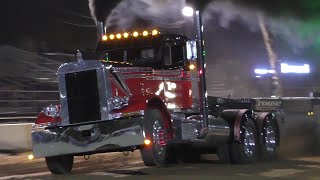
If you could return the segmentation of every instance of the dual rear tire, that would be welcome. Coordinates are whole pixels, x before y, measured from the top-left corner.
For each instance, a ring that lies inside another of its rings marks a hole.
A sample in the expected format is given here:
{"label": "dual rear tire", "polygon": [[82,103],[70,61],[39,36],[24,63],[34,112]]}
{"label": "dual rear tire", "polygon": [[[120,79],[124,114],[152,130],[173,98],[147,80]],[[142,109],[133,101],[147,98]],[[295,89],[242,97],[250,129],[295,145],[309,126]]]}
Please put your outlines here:
{"label": "dual rear tire", "polygon": [[252,118],[248,118],[247,121],[242,123],[240,131],[241,141],[240,143],[235,143],[227,144],[223,146],[218,149],[217,153],[219,160],[223,163],[230,163],[241,164],[252,163],[261,160],[269,161],[275,159],[277,155],[277,151],[279,142],[278,137],[279,136],[275,120],[271,119],[267,119],[262,126],[262,130],[258,130]]}

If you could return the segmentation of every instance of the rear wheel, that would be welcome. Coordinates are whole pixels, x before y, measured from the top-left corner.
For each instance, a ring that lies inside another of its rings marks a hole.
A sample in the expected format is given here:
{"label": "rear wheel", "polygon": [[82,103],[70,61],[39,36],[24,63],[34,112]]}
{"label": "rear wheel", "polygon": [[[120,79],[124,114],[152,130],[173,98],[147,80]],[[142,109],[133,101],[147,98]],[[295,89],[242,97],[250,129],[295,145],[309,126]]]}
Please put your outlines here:
{"label": "rear wheel", "polygon": [[168,129],[166,129],[164,125],[165,121],[164,116],[159,109],[149,109],[145,111],[145,129],[146,137],[152,142],[148,145],[146,145],[140,150],[143,161],[146,166],[159,166],[174,162],[175,160],[174,154],[174,150],[170,147],[169,147],[167,143],[168,139]]}
{"label": "rear wheel", "polygon": [[52,174],[70,174],[73,167],[74,157],[75,156],[69,155],[64,155],[64,156],[46,157],[46,163],[49,170]]}
{"label": "rear wheel", "polygon": [[275,122],[271,119],[267,119],[264,123],[262,131],[262,133],[261,133],[263,137],[262,136],[261,149],[261,154],[262,160],[271,160],[276,158],[278,146],[278,139],[279,135],[277,130]]}
{"label": "rear wheel", "polygon": [[256,126],[251,118],[248,118],[247,121],[243,122],[241,125],[240,136],[241,134],[241,143],[235,143],[231,144],[231,161],[234,163],[240,164],[256,162],[257,158],[258,149],[257,145],[258,139]]}

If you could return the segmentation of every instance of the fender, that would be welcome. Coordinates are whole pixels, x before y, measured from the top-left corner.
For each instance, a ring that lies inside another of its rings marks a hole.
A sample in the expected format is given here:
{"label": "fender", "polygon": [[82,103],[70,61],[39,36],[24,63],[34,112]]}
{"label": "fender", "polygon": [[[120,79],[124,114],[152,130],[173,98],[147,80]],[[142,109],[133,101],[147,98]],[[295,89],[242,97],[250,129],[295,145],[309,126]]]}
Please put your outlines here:
{"label": "fender", "polygon": [[171,119],[171,116],[164,102],[158,97],[154,97],[148,100],[146,105],[146,109],[156,109],[160,110],[161,113],[164,119],[164,126],[167,130],[167,136],[168,140],[173,139],[173,131]]}
{"label": "fender", "polygon": [[249,118],[252,118],[254,121],[253,113],[251,110],[247,109],[231,109],[227,110],[224,110],[222,113],[221,117],[227,121],[231,128],[230,129],[230,136],[234,138],[232,139],[237,142],[241,142],[241,137],[240,133],[241,123],[245,121]]}
{"label": "fender", "polygon": [[275,116],[272,113],[268,112],[257,112],[259,113],[255,113],[256,117],[255,120],[257,124],[258,129],[260,134],[259,137],[259,141],[262,142],[263,142],[263,135],[262,137],[261,133],[263,129],[264,123],[268,120],[266,119],[270,119],[275,123],[277,134],[277,146],[281,145],[280,144],[280,139],[279,134],[281,133],[279,133],[280,131],[278,123]]}

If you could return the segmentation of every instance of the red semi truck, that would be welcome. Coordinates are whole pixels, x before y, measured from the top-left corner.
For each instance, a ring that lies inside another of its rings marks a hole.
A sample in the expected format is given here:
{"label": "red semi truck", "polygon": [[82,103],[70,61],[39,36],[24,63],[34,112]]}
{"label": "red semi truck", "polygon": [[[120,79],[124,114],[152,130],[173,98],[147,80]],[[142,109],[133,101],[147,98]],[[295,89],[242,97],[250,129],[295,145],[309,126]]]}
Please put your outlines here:
{"label": "red semi truck", "polygon": [[104,33],[104,27],[100,25],[99,41],[96,50],[103,60],[83,60],[79,52],[77,61],[61,65],[57,72],[60,96],[60,105],[46,107],[39,115],[35,122],[32,134],[32,143],[33,153],[36,158],[45,158],[49,170],[54,174],[62,174],[71,172],[75,156],[84,156],[98,153],[130,151],[140,150],[143,161],[147,166],[159,166],[174,162],[178,159],[191,162],[198,159],[201,153],[216,153],[221,161],[236,163],[250,163],[260,159],[272,159],[276,155],[280,140],[278,123],[274,114],[266,112],[254,112],[252,107],[248,103],[237,100],[207,96],[203,80],[205,80],[205,65],[203,61],[198,61],[202,53],[199,42],[182,35],[161,33],[157,30],[125,32],[109,34]]}

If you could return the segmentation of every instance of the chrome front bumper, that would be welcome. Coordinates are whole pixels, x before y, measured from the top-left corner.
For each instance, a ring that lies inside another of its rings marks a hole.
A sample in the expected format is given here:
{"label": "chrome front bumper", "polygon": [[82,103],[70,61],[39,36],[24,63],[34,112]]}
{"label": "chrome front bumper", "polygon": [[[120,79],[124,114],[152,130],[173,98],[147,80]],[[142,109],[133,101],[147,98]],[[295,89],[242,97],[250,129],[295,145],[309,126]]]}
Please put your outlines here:
{"label": "chrome front bumper", "polygon": [[59,127],[40,131],[35,129],[31,134],[32,138],[32,147],[35,158],[46,157],[70,154],[93,154],[99,152],[106,152],[119,151],[126,148],[136,147],[144,144],[143,117],[136,117],[137,118],[111,120],[98,122],[89,124],[65,127]]}

